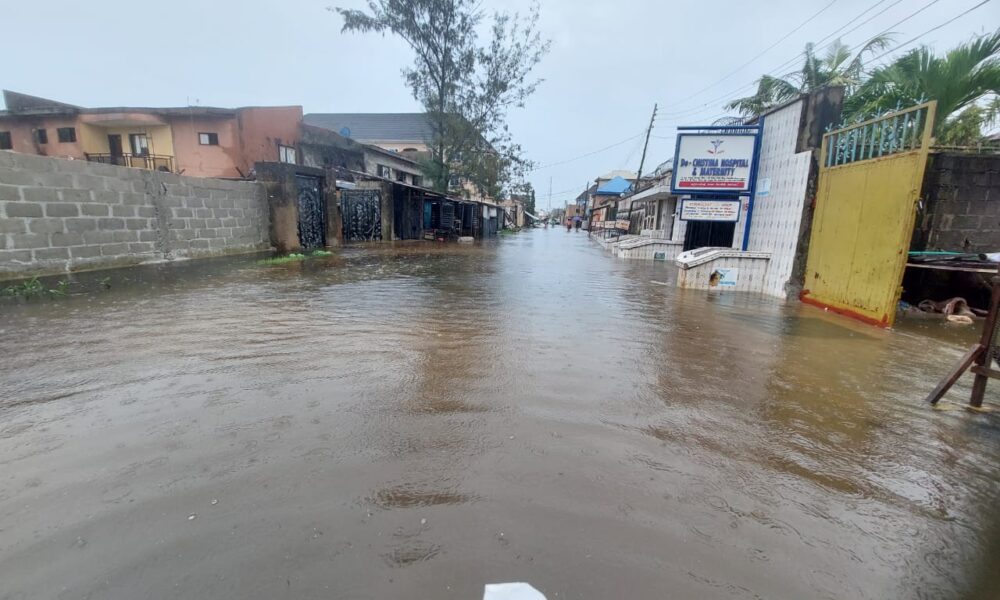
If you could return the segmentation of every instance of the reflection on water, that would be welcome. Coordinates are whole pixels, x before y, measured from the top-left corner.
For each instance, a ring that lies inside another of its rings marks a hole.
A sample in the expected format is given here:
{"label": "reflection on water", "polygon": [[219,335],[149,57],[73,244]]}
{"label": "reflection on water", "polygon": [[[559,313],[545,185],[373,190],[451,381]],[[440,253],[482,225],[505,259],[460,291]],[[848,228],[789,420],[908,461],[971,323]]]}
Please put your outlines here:
{"label": "reflection on water", "polygon": [[[882,332],[803,306],[741,295],[676,290],[671,266],[612,260],[578,232],[533,230],[475,247],[411,243],[351,249],[299,263],[266,267],[247,257],[115,272],[107,290],[106,273],[81,275],[76,288],[93,290],[61,301],[0,306],[0,588],[0,598],[273,597],[374,598],[476,598],[487,581],[528,580],[554,598],[766,597],[771,598],[906,598],[991,597],[999,587],[1000,418],[961,411],[931,411],[919,401],[974,338],[972,330],[922,322]],[[964,381],[951,397],[958,403],[969,388]]]}

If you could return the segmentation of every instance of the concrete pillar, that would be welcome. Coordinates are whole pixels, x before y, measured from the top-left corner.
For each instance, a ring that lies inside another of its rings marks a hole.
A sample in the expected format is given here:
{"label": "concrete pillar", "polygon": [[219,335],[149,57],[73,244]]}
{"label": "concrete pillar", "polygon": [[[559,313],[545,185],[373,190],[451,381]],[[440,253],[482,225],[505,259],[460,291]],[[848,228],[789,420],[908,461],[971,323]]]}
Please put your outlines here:
{"label": "concrete pillar", "polygon": [[270,241],[278,252],[285,253],[297,251],[301,249],[298,231],[298,219],[297,192],[294,175],[277,181],[269,181],[263,182],[266,190],[270,215]]}
{"label": "concrete pillar", "polygon": [[343,245],[343,238],[342,215],[340,205],[340,194],[336,187],[335,179],[331,177],[326,179],[326,187],[324,190],[324,195],[326,214],[326,245],[329,247],[337,247]]}
{"label": "concrete pillar", "polygon": [[380,187],[381,225],[382,241],[392,241],[394,234],[394,205],[392,192],[393,192],[391,183],[384,182]]}

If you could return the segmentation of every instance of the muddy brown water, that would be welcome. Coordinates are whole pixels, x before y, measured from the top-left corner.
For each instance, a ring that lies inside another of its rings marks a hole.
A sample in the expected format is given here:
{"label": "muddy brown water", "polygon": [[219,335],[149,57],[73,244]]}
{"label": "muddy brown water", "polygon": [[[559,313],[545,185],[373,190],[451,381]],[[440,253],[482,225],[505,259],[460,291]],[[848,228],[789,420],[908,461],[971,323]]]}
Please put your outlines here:
{"label": "muddy brown water", "polygon": [[[533,230],[473,247],[424,243],[343,250],[331,258],[262,267],[251,257],[115,272],[111,289],[0,309],[0,598],[186,598],[269,599],[481,598],[485,582],[526,581],[555,598],[996,598],[1000,586],[1000,418],[957,410],[931,411],[920,400],[973,339],[972,330],[925,322],[882,332],[809,307],[741,295],[676,290],[668,265],[615,261],[577,232]],[[957,405],[969,388],[965,380],[950,397]],[[992,386],[987,401],[996,405],[1000,386]]]}

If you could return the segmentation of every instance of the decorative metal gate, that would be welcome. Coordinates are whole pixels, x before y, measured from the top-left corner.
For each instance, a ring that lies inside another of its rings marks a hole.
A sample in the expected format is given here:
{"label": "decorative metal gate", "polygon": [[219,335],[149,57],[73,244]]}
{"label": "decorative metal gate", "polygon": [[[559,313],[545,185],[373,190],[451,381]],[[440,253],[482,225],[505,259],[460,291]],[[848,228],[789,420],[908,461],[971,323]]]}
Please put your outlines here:
{"label": "decorative metal gate", "polygon": [[901,292],[901,283],[909,248],[934,123],[936,103],[930,102],[827,133],[823,137],[819,178],[802,301],[827,308],[879,326],[892,326]]}
{"label": "decorative metal gate", "polygon": [[296,182],[298,190],[297,204],[298,208],[298,228],[300,245],[304,249],[308,250],[325,247],[325,225],[326,221],[323,198],[321,192],[320,178],[296,175]]}
{"label": "decorative metal gate", "polygon": [[381,199],[378,190],[343,190],[341,194],[344,242],[363,241],[377,241],[382,239],[381,224]]}

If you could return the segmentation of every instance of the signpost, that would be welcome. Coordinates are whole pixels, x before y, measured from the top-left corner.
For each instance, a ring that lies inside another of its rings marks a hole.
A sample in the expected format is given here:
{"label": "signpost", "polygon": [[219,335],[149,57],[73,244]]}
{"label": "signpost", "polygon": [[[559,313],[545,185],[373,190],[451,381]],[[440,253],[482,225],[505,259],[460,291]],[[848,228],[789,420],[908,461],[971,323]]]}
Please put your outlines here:
{"label": "signpost", "polygon": [[682,198],[679,218],[683,221],[697,221],[738,222],[740,213],[741,203],[739,198],[721,199]]}
{"label": "signpost", "polygon": [[[681,219],[688,221],[706,221],[739,222],[741,196],[748,199],[743,228],[742,250],[747,251],[757,183],[757,172],[764,117],[759,117],[754,125],[710,126],[692,126],[678,127],[671,187],[671,194],[693,197],[682,202]],[[770,191],[769,180],[762,196],[767,196]]]}
{"label": "signpost", "polygon": [[757,135],[750,133],[678,133],[671,190],[675,194],[718,193],[723,192],[734,193],[749,192],[752,184],[752,175],[757,145]]}

